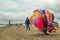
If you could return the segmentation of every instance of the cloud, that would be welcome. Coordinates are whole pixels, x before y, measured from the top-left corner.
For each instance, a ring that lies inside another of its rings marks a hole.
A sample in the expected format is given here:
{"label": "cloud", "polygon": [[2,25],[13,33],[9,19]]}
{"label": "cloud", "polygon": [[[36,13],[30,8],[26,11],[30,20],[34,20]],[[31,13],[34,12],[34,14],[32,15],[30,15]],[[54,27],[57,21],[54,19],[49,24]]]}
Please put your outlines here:
{"label": "cloud", "polygon": [[[0,0],[0,21],[3,23],[5,22],[6,24],[7,20],[9,20],[9,19],[12,20],[12,23],[13,23],[13,20],[15,22],[17,21],[17,22],[21,22],[21,21],[24,22],[26,18],[26,17],[30,17],[31,16],[34,9],[39,8],[39,9],[47,9],[53,12],[55,14],[55,20],[59,21],[59,18],[60,16],[57,17],[57,15],[59,15],[60,12],[60,0]],[[4,20],[5,20],[5,21]],[[4,22],[3,22],[4,21]]]}
{"label": "cloud", "polygon": [[15,13],[7,12],[9,13],[5,12],[1,12],[3,13],[0,13],[0,22],[1,20],[0,24],[2,21],[3,23],[6,22],[6,23],[10,20],[13,24],[15,21],[15,23],[19,22],[17,23],[24,22],[26,18],[26,16],[22,13]]}

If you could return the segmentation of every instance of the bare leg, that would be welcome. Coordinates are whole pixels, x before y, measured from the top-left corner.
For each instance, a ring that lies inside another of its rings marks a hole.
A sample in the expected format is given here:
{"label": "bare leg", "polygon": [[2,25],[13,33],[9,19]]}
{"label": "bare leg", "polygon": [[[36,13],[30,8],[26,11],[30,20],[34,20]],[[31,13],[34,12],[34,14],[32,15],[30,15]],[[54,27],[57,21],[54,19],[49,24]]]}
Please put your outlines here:
{"label": "bare leg", "polygon": [[46,35],[50,35],[47,33],[47,28],[44,29],[44,34]]}
{"label": "bare leg", "polygon": [[28,27],[25,28],[28,30]]}
{"label": "bare leg", "polygon": [[29,29],[30,31],[30,26]]}

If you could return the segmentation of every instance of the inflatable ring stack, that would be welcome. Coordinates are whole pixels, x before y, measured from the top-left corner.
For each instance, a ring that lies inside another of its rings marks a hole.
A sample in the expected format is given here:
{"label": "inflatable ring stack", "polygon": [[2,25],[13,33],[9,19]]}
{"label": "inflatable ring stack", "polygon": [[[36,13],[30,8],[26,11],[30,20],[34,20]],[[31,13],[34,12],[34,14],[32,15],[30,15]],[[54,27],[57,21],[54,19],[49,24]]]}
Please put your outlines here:
{"label": "inflatable ring stack", "polygon": [[35,25],[36,28],[40,31],[44,32],[44,28],[47,27],[48,32],[53,33],[51,32],[56,32],[56,28],[54,26],[54,18],[55,18],[54,14],[49,11],[50,10],[45,9],[43,10],[39,9],[35,9],[33,12],[33,13],[30,18],[30,23],[31,25]]}

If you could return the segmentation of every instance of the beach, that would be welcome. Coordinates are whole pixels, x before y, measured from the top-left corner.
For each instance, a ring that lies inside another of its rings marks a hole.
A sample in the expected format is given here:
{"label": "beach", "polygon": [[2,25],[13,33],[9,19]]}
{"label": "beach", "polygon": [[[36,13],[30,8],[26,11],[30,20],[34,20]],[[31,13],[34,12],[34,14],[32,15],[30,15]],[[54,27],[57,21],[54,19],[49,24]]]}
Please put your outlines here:
{"label": "beach", "polygon": [[37,30],[36,27],[32,26],[30,26],[30,30],[27,31],[25,25],[20,26],[20,28],[18,28],[18,27],[14,25],[14,26],[7,27],[9,26],[4,27],[0,27],[0,40],[60,40],[60,28],[57,28],[57,31],[54,33],[49,33],[49,35],[45,35],[40,31]]}

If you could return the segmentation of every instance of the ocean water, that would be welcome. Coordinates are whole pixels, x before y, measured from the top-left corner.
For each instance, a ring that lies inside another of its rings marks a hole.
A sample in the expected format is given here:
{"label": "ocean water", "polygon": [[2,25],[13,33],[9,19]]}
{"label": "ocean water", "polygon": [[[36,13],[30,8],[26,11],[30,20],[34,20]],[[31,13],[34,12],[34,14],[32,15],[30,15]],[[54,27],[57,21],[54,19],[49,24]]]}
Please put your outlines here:
{"label": "ocean water", "polygon": [[0,25],[0,27],[5,27],[7,25]]}

